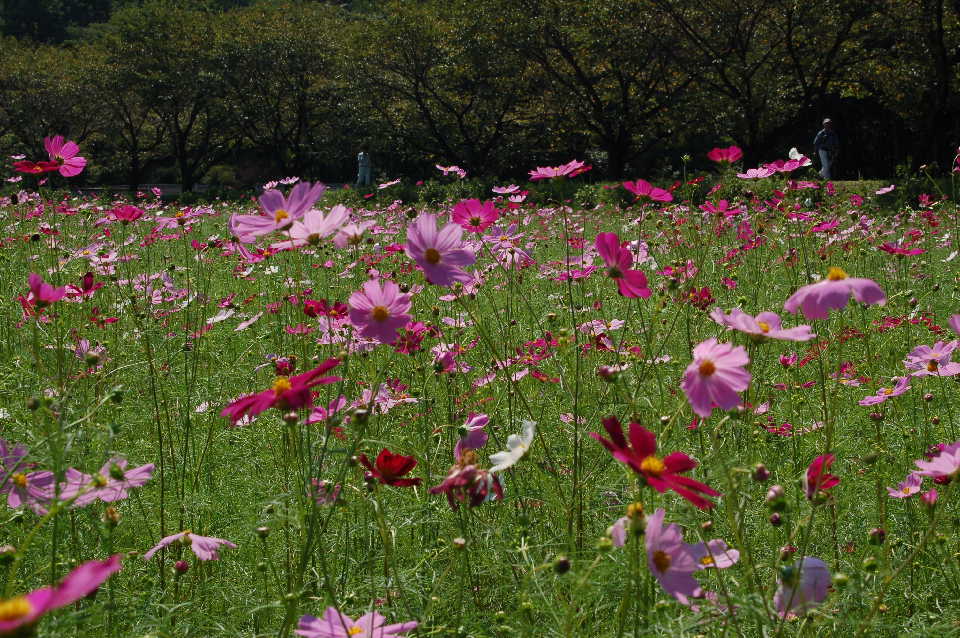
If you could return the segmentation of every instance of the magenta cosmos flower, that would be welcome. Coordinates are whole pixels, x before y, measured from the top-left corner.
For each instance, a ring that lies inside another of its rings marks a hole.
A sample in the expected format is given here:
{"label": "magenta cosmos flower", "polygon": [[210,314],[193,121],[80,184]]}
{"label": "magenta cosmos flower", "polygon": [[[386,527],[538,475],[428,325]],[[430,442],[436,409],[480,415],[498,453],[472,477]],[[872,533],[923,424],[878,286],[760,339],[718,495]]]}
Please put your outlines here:
{"label": "magenta cosmos flower", "polygon": [[778,588],[774,597],[774,605],[777,611],[783,616],[793,613],[799,615],[811,610],[820,604],[827,596],[831,582],[831,576],[827,565],[820,559],[813,557],[805,557],[791,566],[782,569]]}
{"label": "magenta cosmos flower", "polygon": [[182,532],[165,537],[143,556],[144,560],[150,560],[156,552],[178,541],[184,544],[190,544],[191,549],[200,561],[219,560],[218,548],[222,545],[231,548],[237,548],[235,544],[227,540],[218,538],[201,536],[187,530]]}
{"label": "magenta cosmos flower", "polygon": [[704,510],[712,508],[714,504],[701,495],[719,496],[719,493],[708,486],[691,478],[680,475],[697,467],[697,462],[682,452],[674,452],[662,458],[656,455],[657,447],[655,435],[635,421],[629,424],[629,443],[624,435],[621,423],[614,417],[609,417],[601,421],[610,438],[609,440],[594,431],[589,435],[603,445],[618,461],[627,465],[643,479],[647,485],[661,493],[671,490],[697,507]]}
{"label": "magenta cosmos flower", "polygon": [[221,416],[229,417],[234,425],[245,416],[255,416],[273,407],[283,410],[309,408],[313,406],[312,388],[317,385],[333,383],[342,380],[338,376],[322,376],[340,363],[340,359],[332,358],[327,360],[314,369],[293,377],[277,376],[270,388],[260,393],[244,396],[225,407],[221,412]]}
{"label": "magenta cosmos flower", "polygon": [[743,156],[743,151],[738,147],[734,145],[726,148],[715,148],[708,152],[707,155],[708,159],[717,163],[730,164],[740,160]]}
{"label": "magenta cosmos flower", "polygon": [[47,283],[37,273],[31,273],[28,277],[28,284],[31,295],[29,299],[37,308],[44,308],[64,298],[66,291],[66,287],[55,287]]}
{"label": "magenta cosmos flower", "polygon": [[673,196],[669,191],[654,186],[645,180],[639,179],[635,181],[626,181],[622,183],[624,188],[635,195],[638,199],[643,198],[647,198],[653,201],[664,202],[664,203],[673,201]]}
{"label": "magenta cosmos flower", "polygon": [[23,596],[0,601],[0,635],[6,636],[32,635],[31,625],[35,624],[42,615],[50,611],[73,603],[89,595],[113,574],[121,569],[121,556],[117,554],[103,561],[94,560],[86,562],[69,573],[58,585],[41,588]]}
{"label": "magenta cosmos flower", "polygon": [[386,280],[380,282],[376,280],[368,280],[359,291],[353,292],[348,301],[350,308],[349,317],[352,324],[359,329],[361,335],[391,345],[398,339],[398,330],[404,328],[411,319],[410,311],[411,303],[409,294],[401,294],[399,286],[394,281]]}
{"label": "magenta cosmos flower", "polygon": [[409,621],[401,623],[385,625],[386,618],[377,612],[370,612],[361,616],[354,621],[333,607],[328,607],[321,618],[308,615],[304,615],[300,619],[296,633],[307,638],[394,638],[411,631],[418,626],[418,621]]}
{"label": "magenta cosmos flower", "polygon": [[279,190],[273,189],[266,190],[258,199],[263,212],[257,215],[233,215],[230,220],[229,227],[232,234],[245,243],[250,243],[257,237],[288,227],[295,221],[303,217],[306,213],[322,195],[327,188],[321,183],[300,182],[294,186],[287,198]]}
{"label": "magenta cosmos flower", "polygon": [[893,397],[900,396],[910,389],[910,376],[893,378],[895,383],[892,388],[881,387],[876,394],[861,399],[858,404],[862,406],[870,406],[880,404]]}
{"label": "magenta cosmos flower", "polygon": [[583,162],[576,160],[572,160],[566,164],[554,167],[539,167],[529,172],[529,179],[532,181],[547,179],[552,179],[564,177],[571,178],[588,171],[592,169],[592,166],[587,165]]}
{"label": "magenta cosmos flower", "polygon": [[922,480],[923,478],[920,474],[914,473],[910,473],[904,480],[898,484],[896,488],[887,488],[889,496],[893,498],[906,498],[921,491]]}
{"label": "magenta cosmos flower", "polygon": [[744,347],[718,343],[716,339],[709,339],[697,345],[693,351],[693,361],[686,369],[681,385],[695,413],[702,417],[709,417],[715,405],[725,411],[740,405],[740,398],[738,393],[747,389],[751,380],[751,375],[744,367],[750,362]]}
{"label": "magenta cosmos flower", "polygon": [[645,274],[640,271],[631,269],[634,259],[631,251],[621,246],[618,236],[613,233],[599,233],[595,239],[595,247],[608,268],[608,276],[617,282],[620,295],[631,298],[649,298],[651,294]]}
{"label": "magenta cosmos flower", "polygon": [[465,230],[480,234],[496,222],[499,216],[493,201],[482,202],[478,199],[464,199],[456,204],[453,209],[452,220]]}
{"label": "magenta cosmos flower", "polygon": [[709,316],[720,325],[757,337],[777,339],[792,341],[807,341],[816,336],[808,325],[803,325],[787,329],[782,328],[780,316],[772,312],[762,312],[754,317],[737,308],[732,309],[729,314],[725,313],[719,308],[715,308]]}
{"label": "magenta cosmos flower", "polygon": [[472,276],[461,268],[473,264],[476,258],[473,252],[466,247],[462,240],[463,229],[455,223],[450,223],[438,230],[436,214],[422,214],[408,227],[406,253],[412,259],[422,268],[428,281],[436,285],[448,287],[457,282],[466,283],[473,280]]}
{"label": "magenta cosmos flower", "polygon": [[51,138],[44,138],[44,145],[51,162],[57,163],[57,169],[60,174],[65,177],[72,177],[80,174],[83,170],[87,162],[84,157],[78,156],[79,148],[77,144],[73,141],[66,141],[63,136],[58,135]]}
{"label": "magenta cosmos flower", "polygon": [[826,319],[830,309],[841,309],[845,307],[851,294],[857,302],[869,305],[884,305],[886,301],[885,294],[876,282],[865,278],[851,278],[841,268],[831,267],[826,277],[819,282],[802,287],[787,299],[784,305],[785,310],[796,315],[798,310],[802,310],[805,317],[809,319]]}
{"label": "magenta cosmos flower", "polygon": [[834,454],[825,454],[817,457],[812,461],[808,467],[803,483],[806,497],[811,500],[816,496],[818,492],[825,492],[834,487],[840,483],[840,478],[829,473],[831,467],[835,460]]}
{"label": "magenta cosmos flower", "polygon": [[683,540],[682,533],[678,525],[672,523],[664,526],[665,509],[658,508],[653,515],[647,517],[644,535],[649,569],[666,592],[683,604],[689,606],[691,598],[702,597],[702,589],[693,575],[698,569],[697,561]]}

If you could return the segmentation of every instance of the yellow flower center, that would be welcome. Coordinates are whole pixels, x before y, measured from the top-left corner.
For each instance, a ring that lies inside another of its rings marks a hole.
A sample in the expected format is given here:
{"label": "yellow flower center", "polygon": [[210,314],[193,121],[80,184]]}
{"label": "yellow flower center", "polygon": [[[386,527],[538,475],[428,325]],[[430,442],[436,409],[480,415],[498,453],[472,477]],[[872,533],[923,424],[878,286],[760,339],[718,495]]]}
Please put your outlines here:
{"label": "yellow flower center", "polygon": [[911,488],[909,487],[906,487],[902,488],[902,493],[905,494],[910,494],[911,490]]}
{"label": "yellow flower center", "polygon": [[28,600],[25,597],[21,596],[0,602],[0,621],[13,621],[27,616],[31,613],[32,608]]}
{"label": "yellow flower center", "polygon": [[839,268],[835,267],[830,267],[827,275],[827,279],[831,281],[837,281],[842,280],[848,278],[847,273],[843,270]]}
{"label": "yellow flower center", "polygon": [[390,317],[390,313],[388,309],[382,305],[378,305],[373,308],[371,312],[372,318],[377,321],[385,321]]}
{"label": "yellow flower center", "polygon": [[27,476],[22,473],[16,473],[10,478],[16,486],[20,488],[26,488],[28,483]]}
{"label": "yellow flower center", "polygon": [[665,465],[662,460],[655,456],[651,455],[644,458],[641,462],[640,467],[642,472],[646,474],[651,474],[655,476],[659,476],[666,470]]}
{"label": "yellow flower center", "polygon": [[716,367],[714,363],[710,360],[705,360],[699,365],[698,369],[699,373],[703,376],[709,376],[713,375],[716,371]]}
{"label": "yellow flower center", "polygon": [[282,209],[278,209],[274,214],[275,222],[278,223],[285,219],[288,219],[290,216],[286,210]]}
{"label": "yellow flower center", "polygon": [[185,216],[185,213],[182,211],[178,212],[175,215],[176,218],[181,218]]}
{"label": "yellow flower center", "polygon": [[669,568],[671,564],[671,558],[668,554],[661,550],[656,550],[653,554],[653,562],[657,570],[662,573],[666,572]]}
{"label": "yellow flower center", "polygon": [[628,518],[633,519],[642,517],[644,512],[644,508],[642,502],[635,502],[628,505],[626,510],[626,514]]}
{"label": "yellow flower center", "polygon": [[885,388],[881,388],[880,392],[885,395],[889,396],[889,395],[893,394],[893,389]]}
{"label": "yellow flower center", "polygon": [[706,555],[701,558],[699,562],[703,565],[706,566],[711,566],[715,564],[715,562],[712,556],[708,555]]}
{"label": "yellow flower center", "polygon": [[93,477],[92,481],[92,485],[97,488],[105,487],[108,483],[107,479],[103,475],[99,473]]}
{"label": "yellow flower center", "polygon": [[363,632],[362,628],[358,626],[354,626],[350,628],[349,628],[347,632],[351,636],[359,634]]}
{"label": "yellow flower center", "polygon": [[284,376],[277,376],[272,386],[274,393],[278,396],[287,391],[292,390],[292,385],[288,377]]}
{"label": "yellow flower center", "polygon": [[441,259],[441,255],[437,249],[433,248],[429,248],[425,251],[424,256],[427,262],[431,264],[435,264],[439,263]]}
{"label": "yellow flower center", "polygon": [[771,328],[769,324],[765,322],[760,321],[756,323],[758,323],[759,328],[765,333],[769,332]]}

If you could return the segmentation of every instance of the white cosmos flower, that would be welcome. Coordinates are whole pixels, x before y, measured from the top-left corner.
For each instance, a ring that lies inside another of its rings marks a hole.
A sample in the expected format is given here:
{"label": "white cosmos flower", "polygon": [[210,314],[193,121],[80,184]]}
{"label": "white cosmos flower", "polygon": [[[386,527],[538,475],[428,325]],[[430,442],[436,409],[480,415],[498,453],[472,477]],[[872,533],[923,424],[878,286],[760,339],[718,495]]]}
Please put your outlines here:
{"label": "white cosmos flower", "polygon": [[527,420],[522,421],[522,434],[511,434],[507,440],[507,444],[508,450],[496,453],[490,456],[490,461],[495,464],[490,468],[489,472],[497,472],[502,471],[511,467],[526,453],[533,441],[536,431],[536,422]]}

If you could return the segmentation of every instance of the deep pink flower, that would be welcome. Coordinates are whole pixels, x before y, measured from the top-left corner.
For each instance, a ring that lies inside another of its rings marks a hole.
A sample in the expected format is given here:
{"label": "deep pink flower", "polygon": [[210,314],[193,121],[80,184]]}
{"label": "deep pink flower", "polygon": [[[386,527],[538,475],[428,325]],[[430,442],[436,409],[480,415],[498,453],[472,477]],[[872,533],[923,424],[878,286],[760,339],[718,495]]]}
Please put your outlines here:
{"label": "deep pink flower", "polygon": [[[471,464],[466,464],[462,458],[458,463],[452,466],[448,474],[440,484],[432,487],[427,491],[431,494],[445,494],[452,510],[456,511],[461,503],[467,502],[470,507],[476,507],[486,502],[496,500],[503,500],[503,489],[498,476],[486,470],[481,469]],[[473,456],[467,453],[464,457]]]}
{"label": "deep pink flower", "polygon": [[55,162],[44,161],[36,162],[26,160],[18,161],[13,164],[13,168],[17,172],[28,174],[39,174],[56,171],[59,169],[59,164]]}
{"label": "deep pink flower", "polygon": [[399,487],[406,487],[419,485],[423,479],[418,477],[414,478],[400,478],[413,470],[418,463],[414,457],[394,453],[385,447],[376,458],[375,463],[371,463],[364,453],[357,456],[361,464],[367,468],[369,476],[384,484]]}
{"label": "deep pink flower", "polygon": [[234,425],[245,416],[255,416],[273,407],[283,410],[297,409],[302,407],[311,408],[313,404],[312,388],[317,385],[333,383],[342,380],[338,376],[322,376],[340,363],[340,359],[332,358],[325,361],[314,369],[293,377],[277,376],[271,388],[262,392],[245,396],[231,403],[221,411],[221,416],[229,417]]}
{"label": "deep pink flower", "polygon": [[693,360],[686,369],[681,385],[695,413],[702,417],[709,417],[715,405],[725,411],[740,405],[740,398],[738,393],[747,389],[751,380],[751,375],[744,367],[750,362],[746,350],[741,346],[718,343],[716,339],[709,339],[697,345],[693,351]]}
{"label": "deep pink flower", "polygon": [[790,566],[782,569],[778,588],[774,597],[774,605],[777,611],[783,616],[793,613],[800,615],[815,608],[826,598],[831,584],[831,576],[829,570],[823,561],[814,557],[806,557]]}
{"label": "deep pink flower", "polygon": [[404,328],[412,317],[408,312],[411,306],[410,294],[400,294],[400,288],[395,282],[388,280],[369,280],[362,285],[362,290],[354,292],[348,300],[350,308],[349,316],[352,324],[359,329],[361,336],[375,339],[386,344],[392,344],[398,339],[398,330]]}
{"label": "deep pink flower", "polygon": [[655,435],[638,423],[630,422],[629,427],[629,444],[623,433],[622,424],[614,417],[609,417],[601,421],[610,438],[609,440],[594,431],[589,435],[599,442],[612,454],[615,459],[627,465],[635,472],[642,477],[647,484],[661,493],[671,490],[701,509],[711,509],[715,504],[700,495],[719,496],[719,493],[703,483],[681,475],[697,467],[697,462],[681,452],[674,452],[661,459],[656,454],[657,448]]}
{"label": "deep pink flower", "polygon": [[51,162],[55,163],[60,174],[65,177],[72,177],[80,174],[83,170],[87,162],[84,157],[78,156],[79,148],[77,144],[73,141],[66,141],[62,136],[58,135],[51,138],[44,138],[44,145]]}
{"label": "deep pink flower", "polygon": [[647,278],[643,272],[630,269],[634,261],[633,255],[628,249],[621,246],[618,236],[613,233],[599,233],[595,239],[595,247],[608,268],[608,276],[617,282],[620,295],[631,298],[650,298],[651,292],[647,286]]}
{"label": "deep pink flower", "polygon": [[30,290],[30,294],[29,301],[38,308],[42,309],[64,298],[66,291],[65,287],[55,287],[43,281],[41,277],[35,273],[31,273],[28,277],[28,283]]}
{"label": "deep pink flower", "polygon": [[710,314],[711,318],[719,324],[756,337],[778,339],[793,341],[807,341],[816,336],[808,325],[803,325],[787,329],[782,329],[780,316],[772,312],[762,312],[754,317],[737,308],[732,309],[728,315],[719,308],[715,308]]}
{"label": "deep pink flower", "polygon": [[698,582],[692,575],[698,570],[697,561],[683,541],[682,532],[677,524],[663,525],[665,510],[659,507],[652,516],[647,517],[644,536],[647,555],[648,567],[665,591],[685,605],[691,604],[690,599],[701,597],[703,592]]}
{"label": "deep pink flower", "polygon": [[458,224],[465,230],[476,233],[482,233],[500,218],[493,201],[482,202],[478,199],[463,199],[453,207],[452,221]]}
{"label": "deep pink flower", "polygon": [[222,545],[231,548],[237,548],[235,544],[225,539],[201,536],[187,530],[166,537],[160,540],[158,544],[143,555],[144,560],[149,560],[159,550],[179,541],[185,544],[189,543],[194,554],[202,561],[219,560],[218,548]]}
{"label": "deep pink flower", "polygon": [[900,396],[910,389],[910,376],[898,377],[894,378],[895,384],[892,388],[887,388],[883,387],[878,390],[876,394],[861,399],[858,404],[862,406],[868,406],[880,404],[884,402],[889,398]]}
{"label": "deep pink flower", "polygon": [[803,286],[787,299],[784,305],[785,310],[794,314],[801,310],[807,319],[826,319],[830,309],[841,309],[845,307],[851,294],[857,302],[869,305],[884,305],[887,297],[877,283],[870,279],[849,277],[841,268],[831,267],[824,279],[816,283]]}
{"label": "deep pink flower", "polygon": [[554,167],[539,167],[529,172],[529,180],[534,181],[545,179],[552,179],[564,177],[571,178],[588,171],[593,167],[574,159],[566,164]]}
{"label": "deep pink flower", "polygon": [[81,279],[80,285],[68,284],[65,288],[67,298],[73,300],[80,301],[91,298],[95,292],[104,286],[104,282],[95,282],[94,276],[93,272],[86,272]]}
{"label": "deep pink flower", "polygon": [[669,191],[654,186],[645,180],[639,179],[633,182],[627,181],[622,183],[623,187],[628,191],[632,193],[638,198],[648,198],[653,201],[662,202],[669,202],[673,201],[673,196]]}
{"label": "deep pink flower", "polygon": [[809,465],[805,476],[804,485],[806,497],[811,500],[816,496],[818,492],[825,492],[839,484],[841,479],[828,473],[836,457],[832,454],[827,454],[816,457]]}
{"label": "deep pink flower", "polygon": [[114,220],[127,224],[137,220],[144,215],[144,210],[128,204],[113,208],[110,213]]}
{"label": "deep pink flower", "polygon": [[84,563],[70,572],[58,585],[41,588],[23,596],[0,601],[0,635],[5,636],[33,635],[29,626],[36,623],[42,615],[50,611],[73,603],[89,595],[113,574],[121,569],[121,557],[118,553],[103,561],[93,560]]}
{"label": "deep pink flower", "polygon": [[472,413],[471,411],[460,431],[460,435],[454,448],[454,459],[459,461],[463,452],[467,450],[476,450],[482,448],[486,443],[488,439],[488,435],[484,429],[489,423],[489,419],[488,415],[481,413]]}
{"label": "deep pink flower", "polygon": [[466,283],[472,281],[472,275],[463,270],[463,266],[469,266],[475,262],[475,255],[462,241],[463,228],[454,223],[447,224],[441,229],[437,229],[437,217],[433,214],[423,213],[408,228],[407,235],[406,254],[422,268],[428,281],[436,285],[448,287],[457,282]]}
{"label": "deep pink flower", "polygon": [[715,148],[708,152],[707,155],[708,159],[718,163],[731,164],[740,160],[743,156],[743,151],[738,147],[733,145],[726,148]]}
{"label": "deep pink flower", "polygon": [[411,621],[388,625],[384,625],[386,618],[377,612],[369,612],[361,616],[354,621],[333,607],[328,607],[321,619],[307,614],[300,618],[296,633],[307,638],[396,638],[413,630],[418,626],[418,621]]}

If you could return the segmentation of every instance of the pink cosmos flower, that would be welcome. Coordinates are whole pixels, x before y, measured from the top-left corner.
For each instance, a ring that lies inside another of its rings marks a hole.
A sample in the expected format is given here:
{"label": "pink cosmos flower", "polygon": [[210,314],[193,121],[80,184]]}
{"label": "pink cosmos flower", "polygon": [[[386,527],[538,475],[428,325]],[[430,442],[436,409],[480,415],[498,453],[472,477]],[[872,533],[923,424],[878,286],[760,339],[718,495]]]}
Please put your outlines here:
{"label": "pink cosmos flower", "polygon": [[811,500],[816,496],[818,492],[825,492],[834,487],[840,483],[840,479],[828,472],[835,459],[834,454],[827,454],[816,457],[809,465],[804,480],[804,485],[806,497]]}
{"label": "pink cosmos flower", "polygon": [[150,560],[156,552],[179,540],[184,544],[189,543],[194,554],[202,561],[219,560],[218,548],[222,545],[231,548],[237,548],[235,544],[227,540],[218,538],[201,536],[193,533],[188,529],[179,533],[165,537],[155,546],[143,555],[144,560]]}
{"label": "pink cosmos flower", "polygon": [[78,156],[79,148],[77,144],[73,141],[65,141],[63,136],[58,135],[51,138],[44,138],[44,145],[51,161],[57,164],[57,169],[62,176],[67,177],[72,177],[80,174],[83,170],[87,162],[84,157]]}
{"label": "pink cosmos flower", "polygon": [[824,279],[816,283],[803,286],[787,299],[784,305],[785,310],[794,314],[801,310],[807,319],[827,319],[830,309],[841,309],[845,307],[851,293],[856,301],[869,305],[884,305],[887,297],[877,283],[870,279],[849,277],[841,268],[831,267]]}
{"label": "pink cosmos flower", "polygon": [[55,287],[45,282],[40,276],[35,273],[31,273],[28,277],[28,283],[30,290],[30,296],[28,300],[39,309],[43,309],[64,298],[66,291],[65,287]]}
{"label": "pink cosmos flower", "polygon": [[489,423],[489,419],[488,415],[481,413],[471,413],[468,416],[464,424],[460,429],[460,436],[454,448],[454,460],[460,460],[462,452],[469,450],[476,450],[482,448],[486,443],[488,439],[488,435],[484,429]]}
{"label": "pink cosmos flower", "polygon": [[726,148],[715,148],[708,152],[707,156],[710,160],[718,163],[731,164],[740,160],[743,156],[743,151],[738,147],[734,145]]}
{"label": "pink cosmos flower", "polygon": [[511,184],[507,186],[495,186],[491,189],[494,193],[503,195],[504,194],[512,194],[520,190],[519,186],[515,184]]}
{"label": "pink cosmos flower", "polygon": [[650,298],[651,292],[647,286],[647,279],[643,272],[630,269],[634,261],[633,254],[627,249],[621,246],[618,236],[613,233],[599,233],[595,239],[595,248],[606,263],[609,277],[615,279],[621,296],[632,298]]}
{"label": "pink cosmos flower", "polygon": [[348,301],[350,308],[349,318],[352,324],[359,329],[361,336],[371,338],[386,344],[392,344],[398,339],[398,330],[404,328],[412,317],[408,312],[411,306],[410,294],[400,294],[400,288],[395,282],[388,280],[381,281],[370,280],[362,285],[362,290],[353,293]]}
{"label": "pink cosmos flower", "polygon": [[454,206],[452,217],[452,221],[458,224],[465,230],[480,234],[496,222],[499,216],[493,201],[482,202],[478,199],[463,199]]}
{"label": "pink cosmos flower", "polygon": [[741,179],[761,179],[769,177],[777,172],[775,170],[765,167],[759,168],[752,168],[743,173],[738,173],[737,177]]}
{"label": "pink cosmos flower", "polygon": [[732,309],[728,315],[719,308],[715,308],[710,314],[711,318],[720,325],[760,338],[768,338],[792,341],[807,341],[816,336],[808,325],[803,325],[788,329],[783,329],[778,315],[772,312],[762,312],[754,317],[737,308]]}
{"label": "pink cosmos flower", "polygon": [[137,220],[144,215],[144,210],[128,204],[117,207],[111,210],[110,214],[114,220],[127,224]]}
{"label": "pink cosmos flower", "polygon": [[534,181],[545,179],[552,179],[564,177],[571,178],[588,171],[593,167],[576,160],[572,160],[566,164],[554,167],[539,167],[529,172],[529,180]]}
{"label": "pink cosmos flower", "polygon": [[915,473],[921,476],[928,476],[935,479],[946,478],[954,478],[960,471],[960,440],[944,447],[938,455],[929,460],[916,460],[915,465],[921,470]]}
{"label": "pink cosmos flower", "polygon": [[331,358],[320,364],[317,368],[293,377],[277,376],[270,388],[262,392],[245,396],[231,403],[221,411],[221,416],[230,418],[233,425],[245,416],[255,416],[273,407],[283,410],[299,409],[303,407],[312,408],[313,404],[312,388],[317,385],[333,383],[342,380],[338,376],[321,376],[341,363],[339,359]]}
{"label": "pink cosmos flower", "polygon": [[701,542],[694,545],[687,545],[686,547],[696,562],[697,570],[703,570],[712,568],[723,569],[730,567],[739,561],[740,552],[727,546],[726,542],[721,539],[714,539],[705,543]]}
{"label": "pink cosmos flower", "polygon": [[805,557],[791,566],[782,569],[778,588],[774,597],[774,605],[780,616],[786,616],[791,613],[800,615],[815,608],[826,598],[831,582],[831,576],[827,565],[820,559],[813,557]]}
{"label": "pink cosmos flower", "polygon": [[348,245],[355,246],[359,245],[363,240],[363,236],[364,232],[374,226],[374,223],[369,221],[358,223],[350,223],[340,228],[335,236],[333,241],[336,246],[341,249],[346,248]]}
{"label": "pink cosmos flower", "polygon": [[639,179],[633,182],[627,181],[622,183],[623,187],[628,191],[632,193],[638,198],[648,198],[653,201],[664,202],[669,202],[673,201],[673,196],[669,191],[654,186],[645,180]]}
{"label": "pink cosmos flower", "polygon": [[904,362],[906,368],[913,371],[910,376],[940,376],[945,377],[960,374],[960,363],[955,363],[950,360],[953,352],[960,343],[956,341],[947,342],[937,341],[932,347],[924,345],[914,348],[907,356]]}
{"label": "pink cosmos flower", "polygon": [[396,638],[413,630],[418,626],[418,621],[411,621],[389,625],[385,625],[385,617],[376,612],[370,612],[363,615],[354,621],[333,607],[328,607],[321,618],[305,615],[300,618],[296,634],[309,638]]}
{"label": "pink cosmos flower", "polygon": [[422,268],[428,281],[433,284],[446,287],[451,286],[456,282],[466,283],[472,281],[473,277],[461,268],[475,263],[475,255],[462,241],[463,228],[452,222],[437,230],[437,215],[424,213],[420,215],[408,228],[407,235],[406,254]]}
{"label": "pink cosmos flower", "polygon": [[898,484],[896,488],[887,488],[889,496],[893,498],[906,498],[920,492],[923,476],[917,473],[910,473],[904,480]]}
{"label": "pink cosmos flower", "polygon": [[716,339],[709,339],[697,345],[693,351],[693,360],[686,370],[681,385],[695,413],[702,417],[709,417],[715,404],[723,410],[728,410],[740,404],[740,398],[737,393],[747,389],[751,380],[751,375],[744,367],[750,362],[744,347],[718,343]]}
{"label": "pink cosmos flower", "polygon": [[113,574],[121,569],[121,557],[118,553],[103,561],[93,560],[84,563],[70,572],[58,585],[45,587],[24,595],[5,600],[0,600],[0,635],[5,636],[33,635],[33,630],[29,627],[38,622],[41,616],[50,611],[73,603],[91,594]]}
{"label": "pink cosmos flower", "polygon": [[880,388],[875,395],[868,396],[857,403],[862,406],[868,406],[880,404],[884,402],[889,398],[900,396],[910,389],[910,376],[903,377],[894,377],[895,385],[891,388]]}
{"label": "pink cosmos flower", "polygon": [[879,188],[881,189],[876,190],[875,194],[878,195],[882,195],[891,192],[896,189],[895,185],[888,185],[890,186]]}
{"label": "pink cosmos flower", "polygon": [[267,190],[258,198],[263,212],[257,215],[232,215],[229,224],[230,232],[244,243],[250,243],[255,238],[287,227],[305,215],[327,188],[321,183],[300,182],[294,186],[286,198],[279,190],[271,189]]}
{"label": "pink cosmos flower", "polygon": [[351,210],[341,204],[337,204],[325,216],[321,211],[314,209],[308,210],[301,219],[295,220],[285,234],[289,236],[288,240],[275,243],[271,245],[271,249],[277,250],[288,249],[308,245],[318,245],[320,240],[336,233],[349,221]]}
{"label": "pink cosmos flower", "polygon": [[685,605],[691,604],[689,599],[701,597],[703,592],[699,584],[693,575],[698,569],[697,561],[683,541],[681,529],[675,524],[663,525],[665,510],[659,507],[652,516],[647,517],[644,535],[649,569],[666,592]]}
{"label": "pink cosmos flower", "polygon": [[84,507],[99,499],[104,502],[113,502],[128,498],[129,489],[145,485],[151,478],[155,468],[154,464],[147,464],[127,471],[128,461],[121,458],[113,458],[106,462],[94,476],[88,475],[69,467],[65,474],[65,485],[61,488],[60,499],[65,500],[75,499],[73,505],[77,507]]}
{"label": "pink cosmos flower", "polygon": [[956,314],[951,316],[951,317],[948,321],[948,325],[960,336],[960,314]]}
{"label": "pink cosmos flower", "polygon": [[437,169],[441,171],[445,176],[451,174],[451,173],[457,175],[459,179],[464,179],[467,175],[467,171],[460,167],[455,165],[447,166],[443,166],[439,165],[435,165]]}
{"label": "pink cosmos flower", "polygon": [[55,477],[53,472],[44,470],[26,473],[20,472],[15,472],[10,475],[5,485],[0,490],[0,494],[7,493],[7,503],[9,507],[14,509],[25,506],[39,516],[47,515],[49,506],[54,498],[54,491]]}

